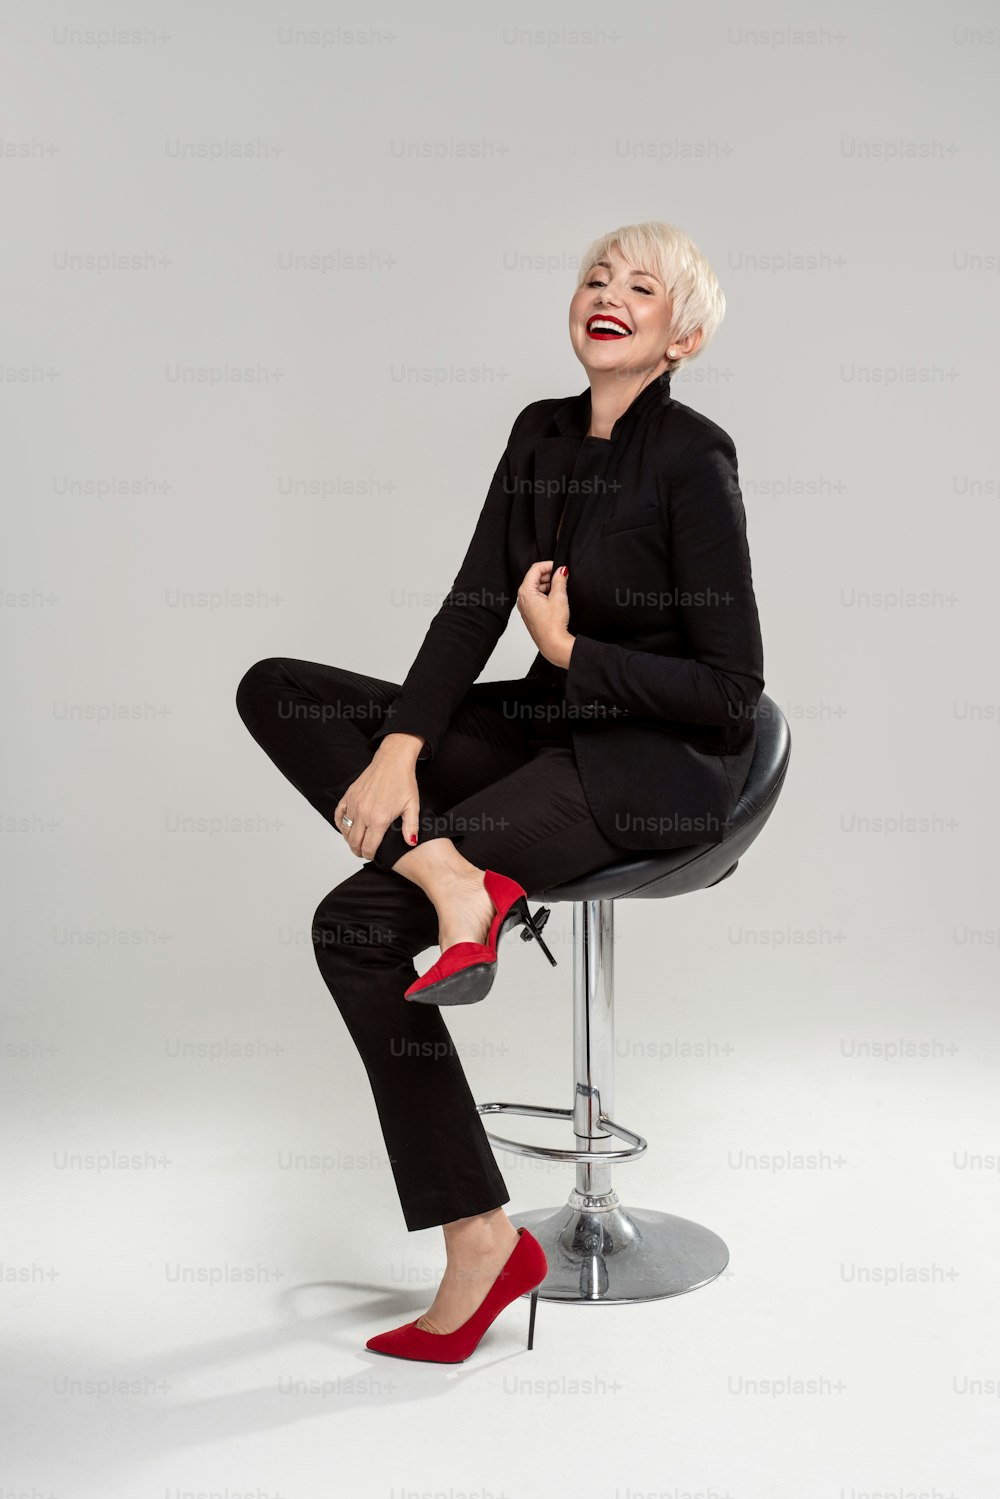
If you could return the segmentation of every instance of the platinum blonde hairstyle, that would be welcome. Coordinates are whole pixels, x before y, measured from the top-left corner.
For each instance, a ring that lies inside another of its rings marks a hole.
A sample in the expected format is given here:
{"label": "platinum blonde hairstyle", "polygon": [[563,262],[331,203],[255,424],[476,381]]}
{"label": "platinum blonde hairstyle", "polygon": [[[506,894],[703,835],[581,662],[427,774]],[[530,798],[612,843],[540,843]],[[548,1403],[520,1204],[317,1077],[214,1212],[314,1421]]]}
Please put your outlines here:
{"label": "platinum blonde hairstyle", "polygon": [[703,333],[701,344],[694,354],[666,362],[671,371],[701,353],[707,346],[725,315],[726,301],[712,266],[691,239],[680,229],[660,220],[623,226],[600,237],[588,246],[581,261],[576,288],[582,286],[597,261],[607,257],[610,250],[615,249],[630,265],[650,272],[658,278],[673,302],[670,337],[667,346],[700,327]]}

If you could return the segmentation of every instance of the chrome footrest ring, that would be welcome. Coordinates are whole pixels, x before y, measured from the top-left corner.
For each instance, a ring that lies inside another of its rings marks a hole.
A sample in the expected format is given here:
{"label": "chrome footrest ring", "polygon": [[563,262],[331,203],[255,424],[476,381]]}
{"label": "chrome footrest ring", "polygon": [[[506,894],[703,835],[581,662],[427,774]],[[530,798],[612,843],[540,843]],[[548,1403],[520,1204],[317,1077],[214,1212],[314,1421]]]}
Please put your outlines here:
{"label": "chrome footrest ring", "polygon": [[[590,1164],[607,1164],[632,1160],[648,1149],[645,1138],[604,1116],[599,1116],[599,1128],[626,1142],[628,1148],[605,1150],[574,1150],[551,1147],[535,1146],[497,1136],[487,1130],[487,1137],[493,1145],[520,1155],[548,1160]],[[502,1102],[490,1102],[477,1105],[479,1114],[507,1113],[528,1116],[573,1121],[573,1110]]]}

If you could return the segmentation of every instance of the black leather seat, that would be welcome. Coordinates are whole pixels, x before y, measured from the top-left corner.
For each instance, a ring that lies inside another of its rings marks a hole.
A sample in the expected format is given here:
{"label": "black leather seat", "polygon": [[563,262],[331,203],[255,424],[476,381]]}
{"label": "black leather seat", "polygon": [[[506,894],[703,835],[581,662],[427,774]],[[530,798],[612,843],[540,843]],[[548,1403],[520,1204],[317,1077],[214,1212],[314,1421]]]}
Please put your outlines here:
{"label": "black leather seat", "polygon": [[757,710],[757,741],[748,777],[732,818],[728,835],[721,843],[693,845],[650,854],[642,852],[576,879],[532,894],[534,899],[557,902],[626,898],[660,898],[684,894],[717,884],[735,871],[739,859],[767,822],[784,782],[790,755],[790,731],[782,711],[770,697],[762,693]]}

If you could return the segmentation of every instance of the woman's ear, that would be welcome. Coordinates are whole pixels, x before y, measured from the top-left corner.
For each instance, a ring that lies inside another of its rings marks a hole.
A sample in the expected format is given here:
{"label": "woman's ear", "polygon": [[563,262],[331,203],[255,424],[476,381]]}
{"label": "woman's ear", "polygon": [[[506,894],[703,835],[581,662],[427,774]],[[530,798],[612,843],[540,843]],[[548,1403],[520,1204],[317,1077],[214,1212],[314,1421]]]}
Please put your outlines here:
{"label": "woman's ear", "polygon": [[668,351],[668,357],[674,359],[689,357],[697,351],[703,341],[703,329],[699,326],[680,339],[673,340]]}

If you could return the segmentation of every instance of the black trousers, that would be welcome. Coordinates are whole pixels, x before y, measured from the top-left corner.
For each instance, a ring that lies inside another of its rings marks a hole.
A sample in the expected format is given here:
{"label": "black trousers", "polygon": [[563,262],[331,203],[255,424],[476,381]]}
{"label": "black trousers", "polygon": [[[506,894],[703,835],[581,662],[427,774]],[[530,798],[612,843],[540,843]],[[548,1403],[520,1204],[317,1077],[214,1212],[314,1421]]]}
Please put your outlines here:
{"label": "black trousers", "polygon": [[[314,914],[312,937],[317,963],[367,1071],[406,1225],[412,1231],[494,1209],[511,1200],[440,1008],[404,1001],[404,991],[418,974],[412,958],[438,942],[437,913],[425,893],[391,867],[407,849],[396,818],[374,855],[327,894]],[[532,893],[630,854],[607,840],[591,819],[568,740],[495,705],[461,704],[433,756],[415,766],[421,802],[419,839],[450,836],[471,863],[508,875]],[[374,756],[370,739],[399,690],[398,684],[324,664],[278,657],[256,662],[239,682],[236,702],[245,725],[276,766],[331,825],[337,802]]]}

